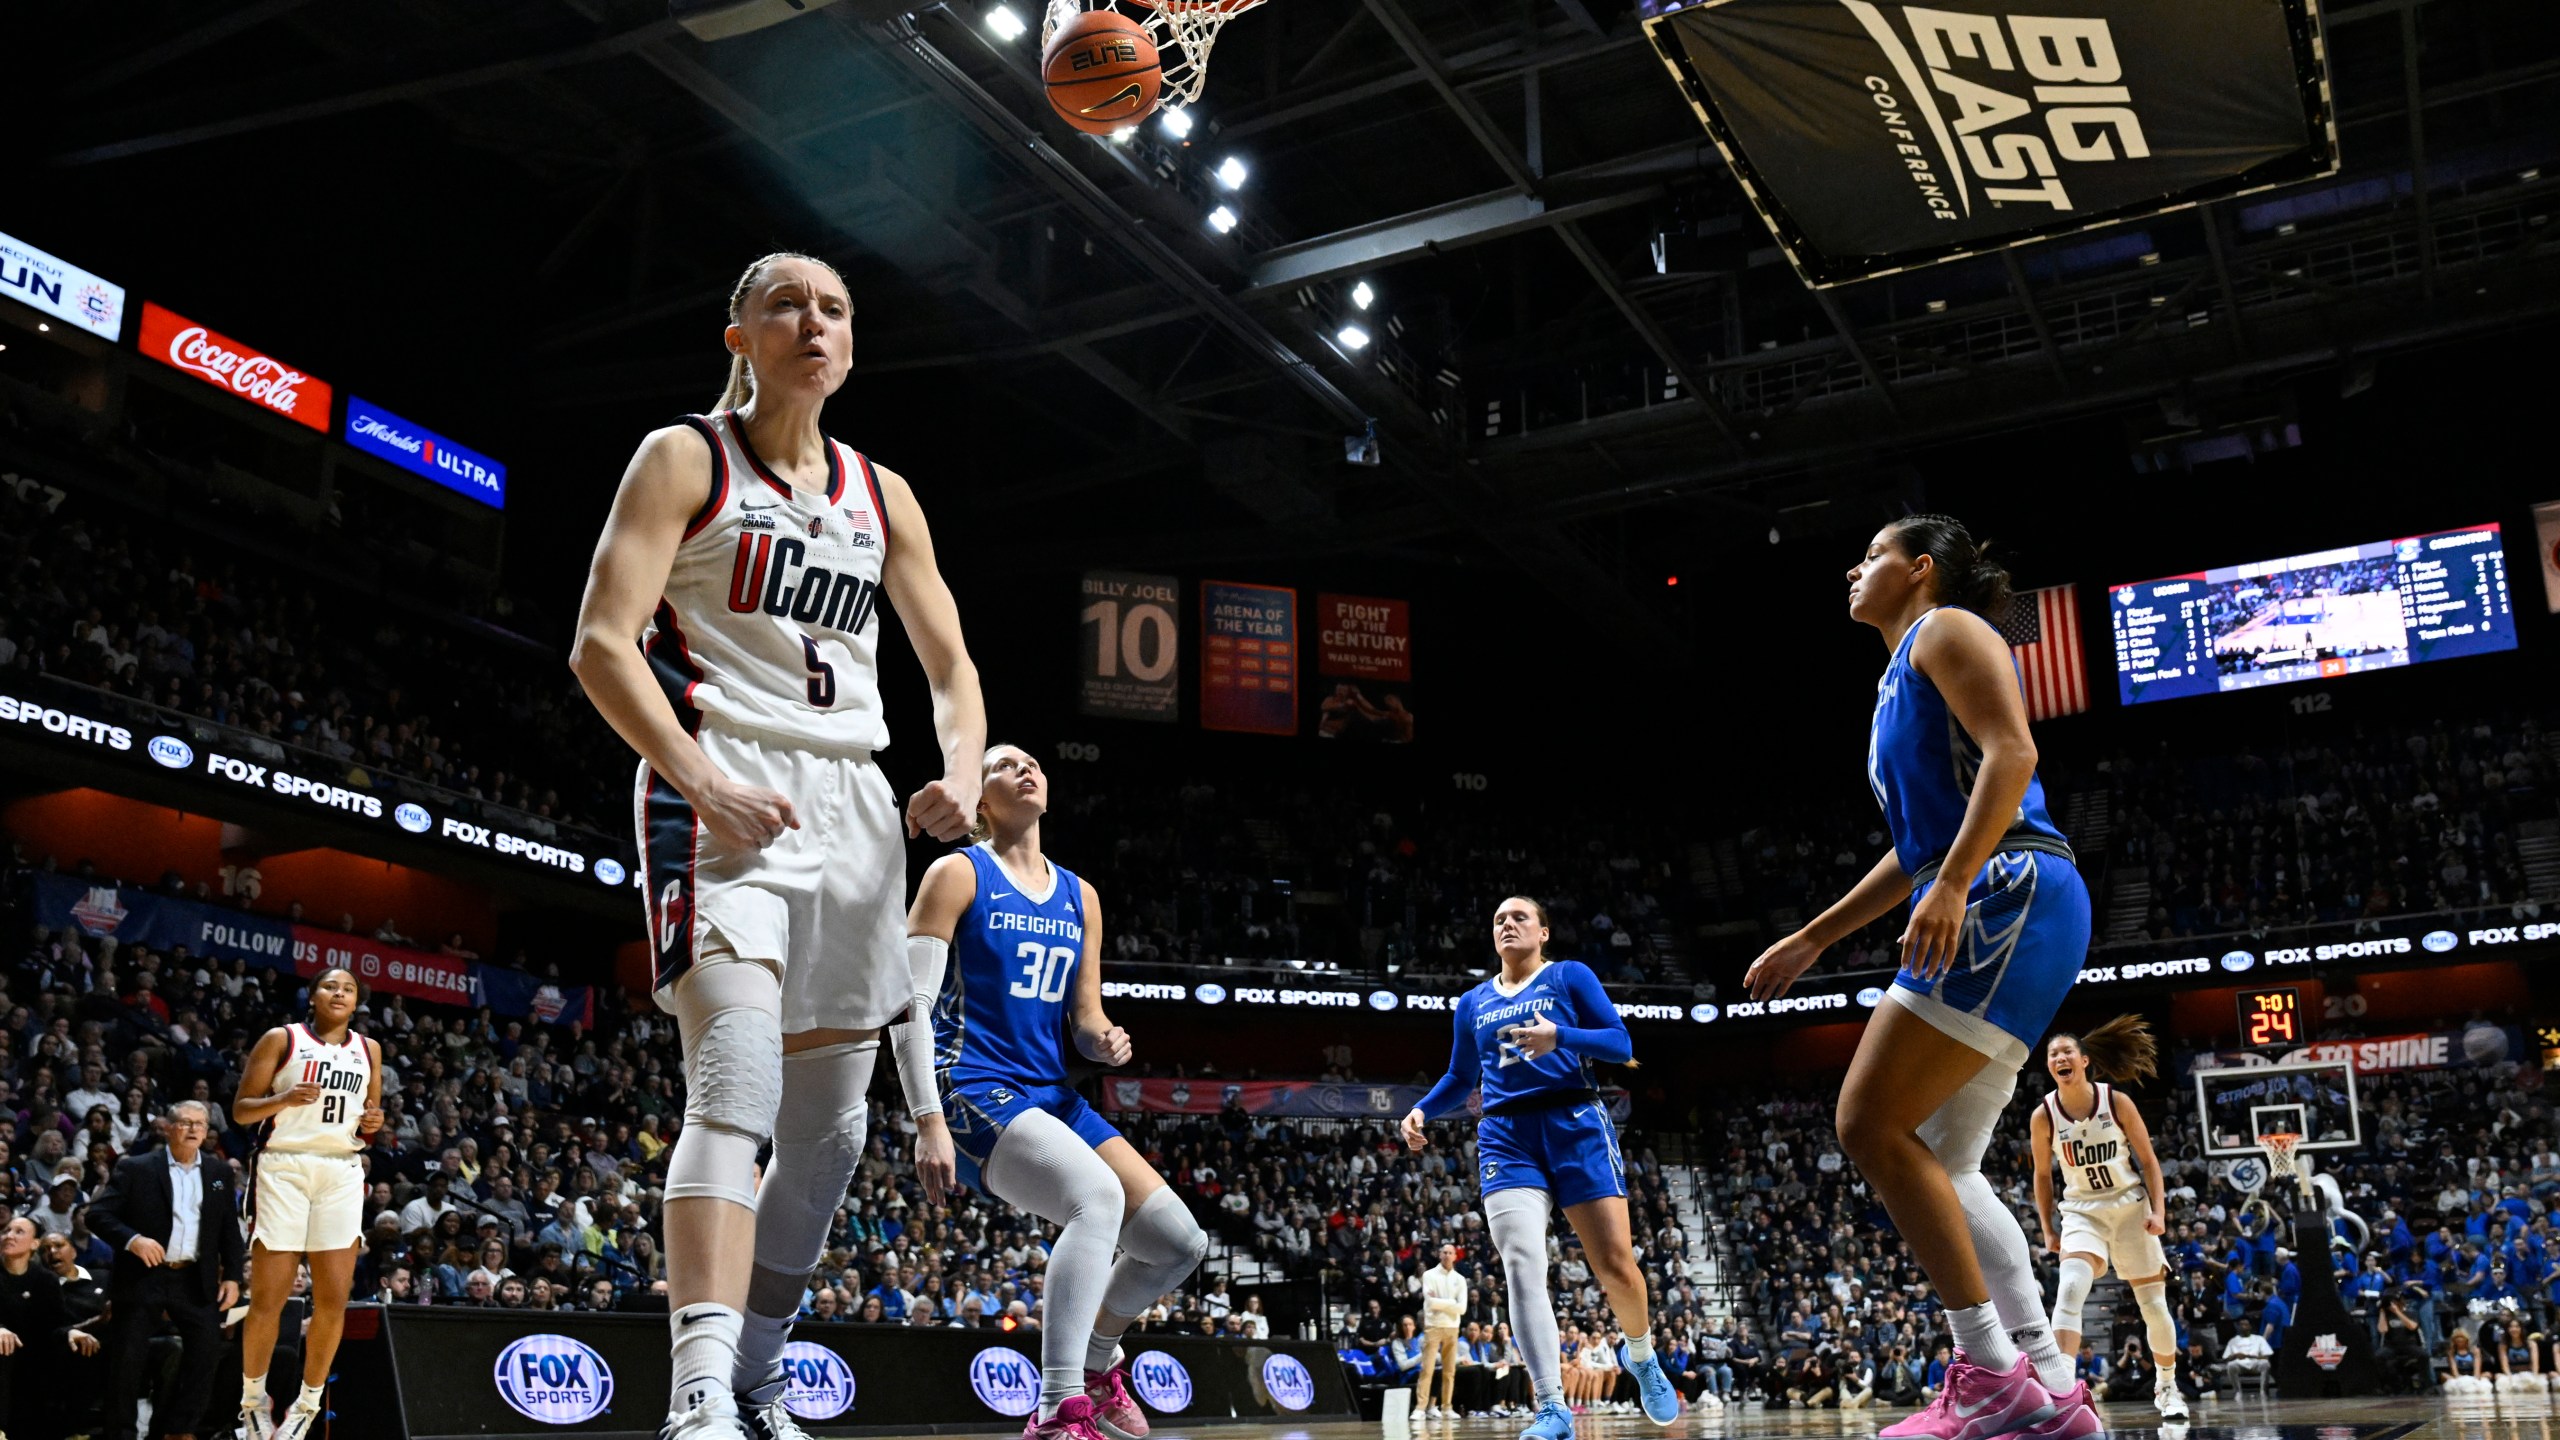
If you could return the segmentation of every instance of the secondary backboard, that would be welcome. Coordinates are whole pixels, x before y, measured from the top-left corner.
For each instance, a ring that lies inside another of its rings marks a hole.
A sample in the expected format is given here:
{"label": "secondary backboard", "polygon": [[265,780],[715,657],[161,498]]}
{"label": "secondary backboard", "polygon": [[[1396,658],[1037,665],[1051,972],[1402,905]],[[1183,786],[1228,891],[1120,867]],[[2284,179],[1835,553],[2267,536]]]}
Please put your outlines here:
{"label": "secondary backboard", "polygon": [[2342,1060],[2252,1066],[2246,1065],[2195,1071],[2196,1100],[2207,1156],[2227,1158],[2261,1153],[2261,1135],[2279,1131],[2302,1136],[2298,1149],[2307,1152],[2361,1149],[2360,1113],[2352,1064]]}

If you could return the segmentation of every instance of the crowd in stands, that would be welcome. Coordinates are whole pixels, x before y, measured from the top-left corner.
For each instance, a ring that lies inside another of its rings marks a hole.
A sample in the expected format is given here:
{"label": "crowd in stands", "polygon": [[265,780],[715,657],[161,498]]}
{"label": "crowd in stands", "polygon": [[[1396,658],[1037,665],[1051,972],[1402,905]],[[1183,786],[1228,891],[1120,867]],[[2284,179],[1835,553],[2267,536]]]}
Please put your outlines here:
{"label": "crowd in stands", "polygon": [[0,676],[43,675],[240,731],[243,748],[280,762],[292,747],[312,772],[364,790],[397,776],[543,818],[614,831],[626,829],[631,768],[562,664],[537,650],[466,635],[423,610],[408,614],[215,544],[197,548],[187,531],[132,525],[81,497],[34,485],[0,486]]}
{"label": "crowd in stands", "polygon": [[[2145,1111],[2168,1185],[2166,1250],[2182,1348],[2176,1379],[2191,1398],[2266,1372],[2291,1323],[2305,1265],[2329,1264],[2346,1304],[2374,1339],[2387,1385],[2431,1389],[2448,1374],[2496,1377],[2512,1367],[2552,1375],[2560,1358],[2560,1245],[2549,1206],[2560,1197],[2560,1141],[2536,1066],[2507,1057],[2503,1030],[2480,1063],[2360,1076],[2364,1149],[2319,1157],[2364,1229],[2341,1223],[2329,1255],[2297,1256],[2240,1192],[2214,1177],[2188,1091],[2156,1086]],[[1878,1203],[1836,1146],[1829,1092],[1782,1088],[1709,1100],[1700,1110],[1701,1143],[1740,1310],[1760,1340],[1755,1375],[1740,1382],[1776,1404],[1837,1389],[1830,1403],[1849,1403],[1872,1369],[1877,1400],[1925,1398],[1942,1372],[1951,1344],[1936,1298]],[[2127,1397],[2149,1394],[2151,1362],[2129,1293],[2110,1320],[2090,1322],[2115,1338],[2087,1347],[2081,1373]],[[2027,1113],[2047,1087],[2031,1070],[1983,1165],[2035,1236]],[[2480,1345],[2482,1326],[2513,1324],[2514,1337]],[[2050,1296],[2056,1256],[2038,1253]]]}
{"label": "crowd in stands", "polygon": [[2105,769],[2117,816],[2117,865],[2148,877],[2155,905],[2146,929],[2154,938],[2260,929],[2281,924],[2368,921],[2385,916],[2521,902],[2528,892],[2515,834],[2518,821],[2551,816],[2554,795],[2546,728],[2530,717],[2501,717],[2407,727],[2358,729],[2349,737],[2315,746],[2271,746],[2202,757],[2163,750],[2141,757],[2118,755]]}

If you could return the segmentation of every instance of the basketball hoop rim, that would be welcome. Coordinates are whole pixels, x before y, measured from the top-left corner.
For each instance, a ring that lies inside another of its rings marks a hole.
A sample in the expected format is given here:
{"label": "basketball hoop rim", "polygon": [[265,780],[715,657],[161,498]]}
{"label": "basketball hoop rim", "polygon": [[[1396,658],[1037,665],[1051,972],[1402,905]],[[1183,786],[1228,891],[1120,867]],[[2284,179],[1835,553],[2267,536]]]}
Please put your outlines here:
{"label": "basketball hoop rim", "polygon": [[1224,15],[1234,15],[1259,6],[1265,0],[1129,0],[1132,4],[1145,8],[1180,13],[1206,13]]}

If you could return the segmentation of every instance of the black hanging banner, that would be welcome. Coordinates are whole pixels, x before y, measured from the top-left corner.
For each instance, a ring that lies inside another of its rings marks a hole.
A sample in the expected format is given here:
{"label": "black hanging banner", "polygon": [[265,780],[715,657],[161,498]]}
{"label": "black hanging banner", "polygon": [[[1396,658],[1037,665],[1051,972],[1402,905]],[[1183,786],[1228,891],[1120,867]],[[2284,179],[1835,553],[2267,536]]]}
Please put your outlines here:
{"label": "black hanging banner", "polygon": [[1647,0],[1648,35],[1790,261],[1809,284],[1824,287],[2335,173],[2339,155],[2316,0],[2057,0],[2027,15],[1971,0],[1931,8],[1857,0]]}

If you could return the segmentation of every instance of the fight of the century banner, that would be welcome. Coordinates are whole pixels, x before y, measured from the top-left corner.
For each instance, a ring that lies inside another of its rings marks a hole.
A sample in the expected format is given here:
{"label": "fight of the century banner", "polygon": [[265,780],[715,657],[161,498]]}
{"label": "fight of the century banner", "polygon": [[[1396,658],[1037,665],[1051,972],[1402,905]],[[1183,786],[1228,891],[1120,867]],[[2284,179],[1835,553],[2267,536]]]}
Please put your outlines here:
{"label": "fight of the century banner", "polygon": [[1949,0],[1935,8],[1860,0],[1645,0],[1651,41],[1788,257],[1810,284],[1826,286],[2336,172],[2338,150],[2313,0],[2115,0],[2012,11],[1996,0]]}
{"label": "fight of the century banner", "polygon": [[1081,579],[1079,713],[1089,716],[1175,722],[1179,717],[1180,657],[1180,582],[1176,577],[1113,571],[1087,571]]}
{"label": "fight of the century banner", "polygon": [[255,966],[310,978],[333,966],[346,966],[370,990],[463,1007],[490,1006],[496,1014],[551,1023],[593,1023],[593,997],[588,987],[562,987],[523,972],[384,943],[323,928],[60,874],[32,876],[37,923],[49,930],[73,926],[85,934],[164,951],[183,945],[200,960],[242,959]]}
{"label": "fight of the century banner", "polygon": [[1200,722],[1203,729],[1279,735],[1297,733],[1299,647],[1295,591],[1291,588],[1221,581],[1202,581],[1202,644]]}
{"label": "fight of the century banner", "polygon": [[1399,599],[1319,593],[1314,621],[1317,683],[1313,688],[1312,726],[1317,738],[1403,744],[1415,739],[1413,647],[1410,605]]}

